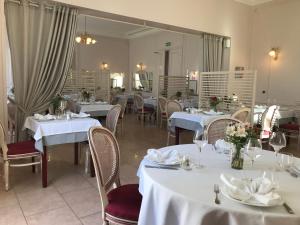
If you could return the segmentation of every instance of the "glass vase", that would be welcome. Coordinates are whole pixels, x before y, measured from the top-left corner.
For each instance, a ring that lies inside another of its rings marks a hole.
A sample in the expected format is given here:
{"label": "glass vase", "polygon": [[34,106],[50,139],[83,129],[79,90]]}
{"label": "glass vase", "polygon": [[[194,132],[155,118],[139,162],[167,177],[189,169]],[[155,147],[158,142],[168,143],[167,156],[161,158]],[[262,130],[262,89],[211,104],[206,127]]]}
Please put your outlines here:
{"label": "glass vase", "polygon": [[231,168],[240,170],[243,169],[243,165],[244,159],[243,149],[241,145],[235,145],[232,152],[231,167]]}

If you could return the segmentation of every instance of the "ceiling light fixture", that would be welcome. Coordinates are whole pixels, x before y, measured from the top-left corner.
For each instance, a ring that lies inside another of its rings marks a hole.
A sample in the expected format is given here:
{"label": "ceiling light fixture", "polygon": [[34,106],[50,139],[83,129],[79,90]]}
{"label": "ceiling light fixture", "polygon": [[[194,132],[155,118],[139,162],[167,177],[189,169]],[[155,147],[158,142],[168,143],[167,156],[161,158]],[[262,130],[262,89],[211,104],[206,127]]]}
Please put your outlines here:
{"label": "ceiling light fixture", "polygon": [[82,34],[81,34],[75,38],[76,42],[78,43],[87,45],[94,44],[97,42],[92,36],[93,35],[88,34],[86,31],[86,15],[85,18],[85,32]]}

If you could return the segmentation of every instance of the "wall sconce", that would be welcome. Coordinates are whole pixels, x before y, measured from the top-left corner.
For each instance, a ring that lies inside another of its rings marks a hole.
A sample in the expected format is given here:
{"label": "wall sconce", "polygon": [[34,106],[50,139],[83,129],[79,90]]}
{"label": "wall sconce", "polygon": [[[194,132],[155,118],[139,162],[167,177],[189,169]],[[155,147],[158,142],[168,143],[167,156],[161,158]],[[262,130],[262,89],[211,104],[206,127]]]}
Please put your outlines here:
{"label": "wall sconce", "polygon": [[103,62],[101,65],[101,70],[107,70],[109,67],[107,63]]}
{"label": "wall sconce", "polygon": [[270,53],[268,53],[270,57],[271,57],[275,60],[279,59],[278,58],[279,52],[279,48],[273,48],[268,52]]}
{"label": "wall sconce", "polygon": [[144,70],[146,66],[142,63],[140,63],[136,65],[137,67],[140,71]]}

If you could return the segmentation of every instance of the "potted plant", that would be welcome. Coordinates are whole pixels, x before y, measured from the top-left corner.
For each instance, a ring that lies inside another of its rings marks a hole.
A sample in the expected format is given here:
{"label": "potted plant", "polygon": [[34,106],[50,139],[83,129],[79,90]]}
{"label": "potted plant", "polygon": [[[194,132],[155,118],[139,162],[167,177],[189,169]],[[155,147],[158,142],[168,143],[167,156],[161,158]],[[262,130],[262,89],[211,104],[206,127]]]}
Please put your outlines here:
{"label": "potted plant", "polygon": [[82,97],[83,101],[89,102],[91,95],[88,91],[83,89],[81,92]]}
{"label": "potted plant", "polygon": [[53,111],[52,113],[55,114],[59,108],[60,106],[60,102],[64,100],[66,100],[59,94],[57,94],[51,101],[50,103]]}
{"label": "potted plant", "polygon": [[209,102],[210,107],[213,111],[217,112],[217,108],[218,104],[219,104],[223,101],[222,98],[214,96],[212,97],[210,97]]}

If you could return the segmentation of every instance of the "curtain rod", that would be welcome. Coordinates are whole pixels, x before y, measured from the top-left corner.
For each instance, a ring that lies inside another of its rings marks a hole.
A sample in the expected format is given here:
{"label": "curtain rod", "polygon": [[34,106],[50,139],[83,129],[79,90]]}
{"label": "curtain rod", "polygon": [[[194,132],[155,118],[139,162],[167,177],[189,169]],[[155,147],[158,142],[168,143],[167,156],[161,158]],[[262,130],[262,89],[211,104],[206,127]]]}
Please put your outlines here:
{"label": "curtain rod", "polygon": [[[29,5],[29,6],[38,7],[41,5],[37,2],[32,1],[28,1]],[[21,1],[19,0],[6,0],[9,2],[21,5]],[[54,6],[45,6],[46,9],[51,9],[52,11],[53,7]]]}

